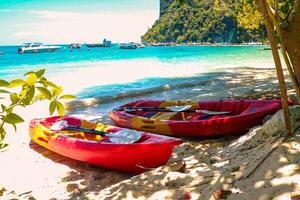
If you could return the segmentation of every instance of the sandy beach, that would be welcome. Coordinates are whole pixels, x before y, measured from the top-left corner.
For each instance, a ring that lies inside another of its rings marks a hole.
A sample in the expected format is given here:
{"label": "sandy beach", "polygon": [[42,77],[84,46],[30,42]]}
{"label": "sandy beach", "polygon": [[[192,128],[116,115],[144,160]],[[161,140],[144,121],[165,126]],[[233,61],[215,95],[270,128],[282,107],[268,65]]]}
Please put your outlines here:
{"label": "sandy beach", "polygon": [[[8,149],[0,153],[1,169],[0,190],[0,199],[58,199],[193,199],[290,199],[291,192],[300,190],[300,172],[299,168],[300,154],[300,137],[298,132],[294,137],[287,138],[285,134],[281,111],[278,112],[272,119],[262,126],[255,127],[250,132],[243,136],[212,139],[197,139],[183,138],[186,142],[175,149],[167,165],[137,176],[125,173],[107,170],[84,163],[66,158],[45,149],[31,142],[28,133],[28,121],[33,118],[48,116],[48,106],[44,103],[40,103],[19,112],[26,117],[26,122],[19,126],[16,134],[12,129],[8,132],[7,141],[10,145]],[[189,99],[237,99],[248,98],[252,99],[279,98],[279,92],[275,70],[271,69],[252,69],[235,69],[234,73],[224,75],[219,80],[213,81],[205,86],[207,90],[199,90],[199,93],[181,93],[179,88],[177,96],[173,94],[173,98],[181,98],[184,94],[184,100]],[[299,108],[294,107],[292,112],[294,121],[293,126],[296,130],[299,125]],[[111,123],[107,116],[105,108],[98,116],[103,121]],[[289,88],[288,93],[291,98],[296,98],[289,82]],[[75,112],[73,108],[69,106],[69,113]],[[81,107],[76,113],[89,108]],[[131,99],[122,98],[123,102]],[[168,93],[167,89],[164,93]]]}

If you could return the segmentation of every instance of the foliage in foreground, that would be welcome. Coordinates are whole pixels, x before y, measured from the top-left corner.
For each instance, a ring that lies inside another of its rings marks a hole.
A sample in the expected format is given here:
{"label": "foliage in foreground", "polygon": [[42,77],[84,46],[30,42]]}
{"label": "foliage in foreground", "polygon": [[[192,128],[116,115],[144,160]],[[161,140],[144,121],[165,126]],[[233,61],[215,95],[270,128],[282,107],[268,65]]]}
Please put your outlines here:
{"label": "foliage in foreground", "polygon": [[[69,94],[62,94],[62,87],[58,86],[44,77],[45,69],[40,70],[27,72],[24,76],[27,78],[23,79],[17,79],[10,81],[0,80],[0,92],[2,95],[1,99],[2,99],[0,111],[0,149],[5,147],[9,144],[5,144],[4,141],[6,134],[5,125],[12,125],[16,131],[16,124],[23,122],[25,121],[21,116],[14,112],[15,107],[25,107],[31,105],[37,101],[46,100],[50,101],[49,110],[51,115],[56,111],[60,116],[64,116],[64,105],[59,101],[65,99],[72,99],[76,97]],[[7,99],[7,103],[3,102]]]}

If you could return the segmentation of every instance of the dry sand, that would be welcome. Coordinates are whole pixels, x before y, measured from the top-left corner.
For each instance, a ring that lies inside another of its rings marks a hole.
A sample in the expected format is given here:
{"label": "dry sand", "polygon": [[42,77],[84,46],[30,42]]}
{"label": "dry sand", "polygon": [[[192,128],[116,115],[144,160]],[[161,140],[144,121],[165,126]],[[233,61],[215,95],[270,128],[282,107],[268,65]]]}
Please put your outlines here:
{"label": "dry sand", "polygon": [[[176,149],[173,156],[168,165],[161,167],[124,181],[103,190],[96,196],[100,199],[131,199],[133,198],[144,199],[215,199],[214,195],[217,196],[217,190],[224,199],[267,199],[290,199],[290,193],[294,191],[300,190],[300,132],[298,129],[296,137],[288,138],[285,133],[285,128],[282,111],[281,110],[262,126],[255,127],[248,133],[230,142],[220,140],[216,141],[188,141]],[[293,125],[294,130],[300,128],[300,107],[295,107],[291,109],[292,113]],[[93,199],[93,194],[88,195]]]}
{"label": "dry sand", "polygon": [[[300,135],[286,139],[283,127],[282,116],[280,112],[270,121],[263,126],[257,127],[246,135],[239,138],[230,137],[206,140],[201,139],[195,140],[189,139],[179,147],[175,149],[174,154],[167,165],[137,176],[130,174],[107,170],[84,163],[66,158],[31,143],[27,133],[28,119],[47,116],[48,108],[43,104],[39,104],[29,109],[19,111],[26,116],[26,122],[19,126],[16,134],[10,129],[7,140],[11,146],[5,151],[0,153],[0,199],[112,199],[190,199],[214,199],[213,194],[217,190],[229,199],[290,199],[290,192],[300,190]],[[222,99],[251,98],[272,98],[278,96],[278,89],[274,70],[249,70],[240,71],[241,76],[231,77],[223,77],[226,82],[227,90],[220,86],[213,91],[208,98]],[[300,114],[299,108],[294,108],[294,127],[298,127],[297,121]],[[288,91],[293,97],[293,90]]]}

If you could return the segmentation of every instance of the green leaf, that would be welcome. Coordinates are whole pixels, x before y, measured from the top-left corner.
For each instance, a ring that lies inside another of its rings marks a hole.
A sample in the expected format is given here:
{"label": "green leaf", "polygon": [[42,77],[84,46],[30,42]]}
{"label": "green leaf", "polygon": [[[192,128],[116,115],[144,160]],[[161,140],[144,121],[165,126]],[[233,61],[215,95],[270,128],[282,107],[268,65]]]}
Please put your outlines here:
{"label": "green leaf", "polygon": [[30,73],[28,76],[27,80],[27,84],[30,86],[33,86],[35,83],[37,79],[37,75],[33,73]]}
{"label": "green leaf", "polygon": [[45,73],[45,69],[41,69],[35,72],[35,73],[37,77],[38,78],[42,77],[44,74]]}
{"label": "green leaf", "polygon": [[56,101],[56,100],[55,100],[51,101],[51,102],[49,106],[49,109],[50,115],[54,115],[53,114],[57,106]]}
{"label": "green leaf", "polygon": [[63,117],[61,116],[64,116],[64,110],[65,112],[64,106],[61,102],[57,101],[56,102],[56,108],[59,115],[59,116]]}
{"label": "green leaf", "polygon": [[0,87],[4,86],[5,87],[9,85],[9,83],[7,81],[3,80],[0,79]]}
{"label": "green leaf", "polygon": [[53,88],[52,91],[53,96],[56,97],[61,94],[62,90],[62,87],[58,87],[60,88]]}
{"label": "green leaf", "polygon": [[6,90],[0,89],[0,93],[10,93],[10,92]]}
{"label": "green leaf", "polygon": [[19,123],[24,122],[23,118],[22,118],[18,115],[14,113],[10,113],[4,117],[3,120],[5,122],[9,124],[15,124]]}
{"label": "green leaf", "polygon": [[12,113],[13,109],[13,107],[8,108],[6,109],[6,113]]}
{"label": "green leaf", "polygon": [[4,104],[1,104],[2,112],[4,112],[7,108]]}
{"label": "green leaf", "polygon": [[66,94],[61,96],[60,95],[59,99],[75,99],[76,97],[76,96],[68,94]]}
{"label": "green leaf", "polygon": [[57,89],[60,87],[58,86],[52,82],[46,80],[42,80],[39,82],[45,85],[45,86],[49,86],[54,88],[58,88]]}
{"label": "green leaf", "polygon": [[10,99],[14,105],[16,103],[19,101],[19,98],[17,94],[16,93],[12,93],[10,96]]}
{"label": "green leaf", "polygon": [[0,149],[3,149],[9,145],[6,143],[2,143],[0,140]]}
{"label": "green leaf", "polygon": [[35,87],[41,92],[39,93],[43,94],[43,96],[50,100],[52,99],[52,95],[48,89],[43,87]]}
{"label": "green leaf", "polygon": [[26,94],[26,96],[24,100],[23,101],[24,104],[26,105],[30,105],[31,102],[34,96],[35,92],[35,88],[33,87],[32,86]]}
{"label": "green leaf", "polygon": [[37,94],[35,98],[40,101],[43,100],[45,100],[46,99],[43,94],[39,93],[41,94]]}
{"label": "green leaf", "polygon": [[11,81],[10,81],[8,86],[6,87],[11,88],[12,88],[24,85],[25,84],[27,83],[23,80],[21,79],[16,79]]}
{"label": "green leaf", "polygon": [[28,71],[30,72],[27,72],[23,75],[26,76],[30,74],[34,74],[36,72],[32,71]]}
{"label": "green leaf", "polygon": [[44,81],[48,81],[47,80],[45,77],[41,77],[40,80],[40,82]]}
{"label": "green leaf", "polygon": [[15,124],[12,124],[12,126],[14,127],[15,133],[17,130],[17,128]]}

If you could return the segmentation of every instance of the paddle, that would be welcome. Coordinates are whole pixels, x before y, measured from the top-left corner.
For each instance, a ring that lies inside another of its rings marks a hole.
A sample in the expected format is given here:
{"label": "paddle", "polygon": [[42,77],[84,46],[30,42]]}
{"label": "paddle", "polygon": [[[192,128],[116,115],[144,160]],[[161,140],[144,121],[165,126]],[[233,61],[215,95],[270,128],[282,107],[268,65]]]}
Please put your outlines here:
{"label": "paddle", "polygon": [[[152,106],[146,107],[120,107],[113,110],[118,111],[123,110],[128,112],[135,111],[165,111],[178,112],[189,111],[192,106],[193,105],[186,105],[182,106],[176,106],[158,107],[150,107]],[[194,111],[199,113],[199,112],[210,115],[217,115],[228,114],[231,112],[229,111],[218,111],[200,110],[196,110]]]}
{"label": "paddle", "polygon": [[114,133],[110,133],[102,131],[98,131],[93,129],[91,129],[75,126],[69,125],[67,121],[65,120],[60,120],[56,122],[49,128],[53,131],[60,131],[69,130],[78,131],[103,136],[101,137],[106,136],[114,143],[121,144],[130,144],[138,141],[142,136],[141,132],[127,129],[123,129]]}

